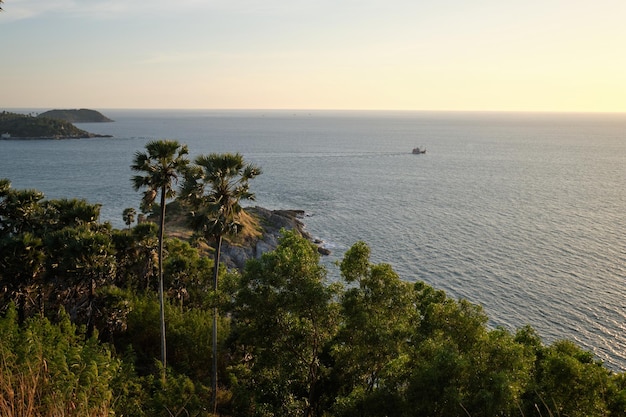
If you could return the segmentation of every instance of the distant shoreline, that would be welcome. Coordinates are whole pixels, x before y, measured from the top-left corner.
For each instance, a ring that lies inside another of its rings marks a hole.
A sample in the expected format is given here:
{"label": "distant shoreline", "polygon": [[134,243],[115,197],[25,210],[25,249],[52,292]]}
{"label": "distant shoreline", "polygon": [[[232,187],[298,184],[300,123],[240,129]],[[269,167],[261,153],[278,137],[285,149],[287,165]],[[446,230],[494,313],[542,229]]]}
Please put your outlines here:
{"label": "distant shoreline", "polygon": [[34,116],[4,111],[0,112],[0,139],[9,140],[13,139],[18,140],[41,140],[74,139],[106,137],[113,137],[110,135],[103,135],[89,132],[79,128],[66,119],[81,120],[85,121],[92,120],[110,120],[98,112],[85,109],[80,110],[55,110],[44,113],[55,117]]}
{"label": "distant shoreline", "polygon": [[72,139],[76,140],[85,139],[94,139],[107,138],[111,138],[114,136],[112,135],[102,135],[98,136],[94,136],[80,137],[70,136],[58,138],[43,137],[37,138],[25,138],[17,137],[4,138],[0,138],[0,140],[25,140],[23,141],[32,140],[65,140]]}
{"label": "distant shoreline", "polygon": [[82,139],[113,138],[113,135],[107,135],[93,134],[88,136],[59,136],[27,137],[19,137],[15,136],[7,137],[0,137],[0,140],[8,140],[6,141],[15,140],[22,140],[26,141],[31,140],[64,140],[73,139],[77,140]]}

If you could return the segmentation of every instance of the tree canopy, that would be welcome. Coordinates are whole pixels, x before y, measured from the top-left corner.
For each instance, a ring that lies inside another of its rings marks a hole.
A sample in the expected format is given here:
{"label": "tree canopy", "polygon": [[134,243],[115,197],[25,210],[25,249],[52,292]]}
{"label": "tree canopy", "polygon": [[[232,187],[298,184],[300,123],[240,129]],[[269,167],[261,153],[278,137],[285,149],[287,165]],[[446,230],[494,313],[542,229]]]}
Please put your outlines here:
{"label": "tree canopy", "polygon": [[[100,206],[76,199],[47,200],[38,190],[15,190],[8,179],[0,181],[0,415],[81,416],[130,415],[134,416],[213,415],[206,405],[216,398],[221,416],[307,416],[311,417],[372,416],[626,416],[626,374],[610,370],[591,354],[567,339],[545,344],[530,325],[513,331],[491,327],[481,306],[451,296],[413,277],[400,277],[389,264],[371,262],[369,245],[359,241],[347,250],[338,266],[341,277],[331,279],[313,244],[295,231],[284,232],[276,249],[248,262],[243,271],[230,271],[216,262],[197,241],[163,237],[163,306],[168,328],[168,362],[165,370],[160,360],[161,306],[158,291],[159,226],[149,221],[119,230],[98,221]],[[214,389],[211,367],[216,359],[220,390]],[[219,275],[216,289],[207,278],[216,269]],[[213,340],[221,349],[212,350]]]}

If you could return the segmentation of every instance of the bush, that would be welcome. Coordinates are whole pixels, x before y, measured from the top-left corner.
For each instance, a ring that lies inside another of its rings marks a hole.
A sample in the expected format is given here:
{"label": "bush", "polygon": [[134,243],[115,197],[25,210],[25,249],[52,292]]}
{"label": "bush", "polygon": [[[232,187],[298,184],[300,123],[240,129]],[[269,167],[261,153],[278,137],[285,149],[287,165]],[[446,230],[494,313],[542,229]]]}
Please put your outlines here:
{"label": "bush", "polygon": [[59,324],[52,324],[48,319],[36,317],[27,320],[23,326],[18,326],[16,310],[11,306],[0,322],[0,414],[4,416],[108,416],[113,395],[111,384],[120,366],[120,361],[112,358],[110,350],[93,338],[85,340],[83,331],[71,324],[68,316],[62,312]]}

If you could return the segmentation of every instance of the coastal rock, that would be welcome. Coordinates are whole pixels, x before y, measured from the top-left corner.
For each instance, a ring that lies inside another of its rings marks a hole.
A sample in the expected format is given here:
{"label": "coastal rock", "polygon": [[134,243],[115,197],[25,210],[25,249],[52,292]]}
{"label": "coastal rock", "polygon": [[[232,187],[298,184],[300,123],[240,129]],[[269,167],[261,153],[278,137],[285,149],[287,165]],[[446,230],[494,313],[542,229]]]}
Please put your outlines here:
{"label": "coastal rock", "polygon": [[[245,264],[248,259],[259,258],[265,253],[274,250],[278,246],[281,230],[295,230],[303,236],[313,242],[311,236],[305,229],[304,225],[300,219],[306,214],[301,210],[270,210],[257,206],[255,207],[245,208],[246,212],[257,219],[262,230],[260,236],[248,239],[244,243],[235,245],[224,241],[221,254],[221,260],[228,268],[242,270]],[[319,254],[326,255],[331,252],[324,248],[318,245]]]}
{"label": "coastal rock", "polygon": [[318,253],[320,253],[322,255],[327,256],[331,254],[331,251],[327,248],[322,246],[318,246]]}
{"label": "coastal rock", "polygon": [[[326,255],[331,252],[323,247],[323,241],[314,240],[306,230],[301,220],[305,215],[304,210],[271,210],[257,206],[244,208],[243,223],[247,225],[245,231],[232,240],[224,239],[221,251],[220,262],[225,264],[227,268],[242,270],[249,259],[258,259],[264,254],[277,248],[282,229],[295,231],[310,241],[317,247],[320,254]],[[189,227],[186,220],[187,209],[176,200],[168,204],[168,214],[166,222],[166,233],[171,237],[187,240],[192,238],[193,232]],[[202,249],[208,256],[211,250],[210,244]],[[150,216],[149,221],[159,221],[154,216]]]}

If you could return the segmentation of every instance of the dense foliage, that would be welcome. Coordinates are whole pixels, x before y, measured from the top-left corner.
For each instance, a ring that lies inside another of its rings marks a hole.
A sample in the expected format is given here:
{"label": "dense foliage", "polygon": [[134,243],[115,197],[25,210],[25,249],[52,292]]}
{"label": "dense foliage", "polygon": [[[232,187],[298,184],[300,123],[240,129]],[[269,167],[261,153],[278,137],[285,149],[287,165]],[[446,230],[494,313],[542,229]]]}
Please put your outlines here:
{"label": "dense foliage", "polygon": [[167,369],[163,371],[160,359],[160,312],[158,296],[158,226],[147,221],[119,231],[98,221],[100,207],[81,200],[46,200],[38,190],[12,190],[9,180],[0,180],[0,416],[133,416],[210,415],[213,311],[219,310],[218,357],[220,415],[247,416],[626,416],[626,375],[612,372],[590,354],[568,340],[545,345],[530,326],[513,332],[489,328],[481,307],[464,300],[455,300],[423,282],[408,282],[412,277],[399,277],[388,264],[371,264],[369,246],[359,241],[343,256],[340,282],[330,282],[315,247],[295,232],[285,232],[277,249],[249,262],[242,272],[221,270],[218,290],[212,290],[212,258],[188,242],[165,238],[163,266],[168,353]]}
{"label": "dense foliage", "polygon": [[80,129],[69,122],[62,120],[43,117],[38,117],[30,115],[14,113],[4,111],[0,113],[0,134],[8,134],[12,137],[19,138],[84,138],[98,136]]}

